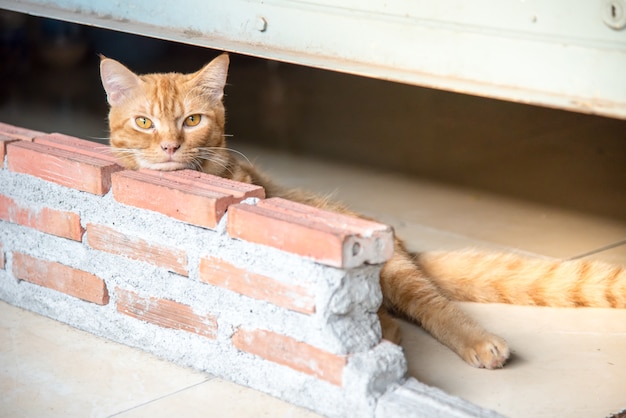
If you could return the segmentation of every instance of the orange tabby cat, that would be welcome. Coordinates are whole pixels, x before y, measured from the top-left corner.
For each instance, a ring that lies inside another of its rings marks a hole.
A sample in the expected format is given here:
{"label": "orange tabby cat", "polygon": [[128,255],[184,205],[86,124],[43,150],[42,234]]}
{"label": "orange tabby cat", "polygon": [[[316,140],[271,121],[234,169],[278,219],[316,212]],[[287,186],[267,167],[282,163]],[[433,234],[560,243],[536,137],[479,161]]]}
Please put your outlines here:
{"label": "orange tabby cat", "polygon": [[[399,330],[386,309],[409,318],[420,325],[471,365],[490,369],[502,367],[509,357],[509,348],[503,339],[488,332],[459,309],[452,301],[469,301],[556,306],[626,307],[626,272],[623,268],[592,261],[559,261],[525,258],[512,254],[495,254],[472,251],[424,253],[414,257],[406,251],[401,241],[396,239],[394,256],[381,270],[380,281],[384,297],[384,306],[379,312],[384,338],[399,341]],[[116,61],[102,57],[101,78],[111,107],[109,117],[111,146],[121,164],[130,169],[144,168],[162,170],[194,169],[242,182],[252,183],[265,187],[268,197],[277,196],[329,210],[357,215],[340,204],[300,191],[280,188],[246,162],[238,160],[227,150],[224,135],[225,114],[222,100],[229,62],[228,56],[223,54],[194,74],[169,73],[138,76]]]}

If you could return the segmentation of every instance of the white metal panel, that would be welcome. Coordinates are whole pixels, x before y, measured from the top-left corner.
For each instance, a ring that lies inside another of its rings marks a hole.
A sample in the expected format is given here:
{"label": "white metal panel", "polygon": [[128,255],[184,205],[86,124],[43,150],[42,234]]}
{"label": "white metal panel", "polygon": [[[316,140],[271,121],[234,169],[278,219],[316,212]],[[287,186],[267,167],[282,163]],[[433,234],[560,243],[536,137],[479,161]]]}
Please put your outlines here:
{"label": "white metal panel", "polygon": [[425,86],[622,118],[626,118],[626,30],[612,29],[602,20],[607,11],[626,13],[626,0],[589,0],[583,2],[526,0],[451,0],[436,2],[424,0],[390,0],[384,1],[336,0],[179,0],[175,1],[137,0],[127,2],[103,0],[0,0],[0,7],[35,14],[290,62]]}

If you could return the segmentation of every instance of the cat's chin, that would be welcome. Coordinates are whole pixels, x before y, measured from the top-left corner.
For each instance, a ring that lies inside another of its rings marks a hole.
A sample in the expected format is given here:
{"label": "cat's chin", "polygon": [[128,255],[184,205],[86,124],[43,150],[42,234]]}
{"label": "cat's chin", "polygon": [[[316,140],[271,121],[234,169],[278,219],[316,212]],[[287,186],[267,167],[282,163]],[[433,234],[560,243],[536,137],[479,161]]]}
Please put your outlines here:
{"label": "cat's chin", "polygon": [[164,162],[158,163],[153,163],[142,161],[139,164],[140,168],[145,169],[157,170],[162,171],[172,171],[186,169],[191,168],[187,164],[179,162],[173,161]]}

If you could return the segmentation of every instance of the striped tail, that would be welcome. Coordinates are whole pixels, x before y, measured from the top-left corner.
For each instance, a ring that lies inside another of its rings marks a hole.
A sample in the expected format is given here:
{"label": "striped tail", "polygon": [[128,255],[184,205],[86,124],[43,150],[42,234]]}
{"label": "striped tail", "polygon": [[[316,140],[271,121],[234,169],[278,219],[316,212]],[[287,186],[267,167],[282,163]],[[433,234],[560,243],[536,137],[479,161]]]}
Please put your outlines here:
{"label": "striped tail", "polygon": [[475,250],[437,251],[418,254],[416,260],[423,272],[429,276],[451,300],[559,307],[599,307],[626,308],[626,269],[622,266],[611,265],[600,261],[584,260],[563,261],[559,260],[527,257],[512,253],[492,253]]}

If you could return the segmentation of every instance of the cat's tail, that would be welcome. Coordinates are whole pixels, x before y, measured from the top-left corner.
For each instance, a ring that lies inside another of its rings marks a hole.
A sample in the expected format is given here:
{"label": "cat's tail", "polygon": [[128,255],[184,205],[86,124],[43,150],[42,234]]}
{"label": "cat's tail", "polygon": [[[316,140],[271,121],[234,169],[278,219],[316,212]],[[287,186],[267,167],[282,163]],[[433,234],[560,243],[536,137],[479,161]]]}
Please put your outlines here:
{"label": "cat's tail", "polygon": [[592,260],[573,260],[567,261],[528,257],[512,253],[492,253],[475,250],[464,250],[460,251],[449,251],[426,252],[416,255],[417,264],[440,288],[450,299],[460,301],[471,301],[487,303],[506,303],[518,305],[529,305],[563,307],[603,307],[626,308],[626,268]]}

